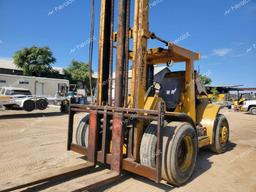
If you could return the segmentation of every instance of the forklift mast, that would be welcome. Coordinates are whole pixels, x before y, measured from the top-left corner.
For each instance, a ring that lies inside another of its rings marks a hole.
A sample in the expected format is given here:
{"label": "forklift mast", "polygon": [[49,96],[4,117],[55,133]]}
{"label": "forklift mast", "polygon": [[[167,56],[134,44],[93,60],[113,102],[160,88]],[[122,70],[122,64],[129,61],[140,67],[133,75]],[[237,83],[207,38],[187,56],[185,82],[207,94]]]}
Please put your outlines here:
{"label": "forklift mast", "polygon": [[[148,22],[149,14],[149,0],[138,0],[134,1],[134,25],[131,29],[130,22],[130,4],[131,4],[130,0],[122,0],[118,1],[118,14],[117,23],[118,29],[116,33],[114,33],[114,0],[101,0],[100,31],[99,43],[98,82],[98,88],[97,105],[103,106],[106,105],[118,107],[125,107],[143,109],[145,105],[144,97],[145,97],[146,90],[150,85],[152,83],[153,65],[167,63],[171,57],[167,54],[166,55],[170,58],[156,59],[153,58],[158,54],[149,54],[147,44],[148,39],[155,39],[163,43],[167,46],[169,51],[177,52],[188,57],[182,58],[177,58],[177,61],[186,61],[185,78],[185,82],[186,88],[185,97],[190,98],[186,100],[184,98],[185,105],[184,111],[196,121],[195,93],[194,68],[193,60],[199,59],[199,54],[194,53],[177,46],[169,42],[166,42],[149,31],[149,26]],[[115,81],[114,85],[115,89],[114,96],[112,95],[113,79],[113,58],[114,48],[113,43],[117,41],[116,52]],[[131,84],[128,85],[128,81],[129,59],[132,60],[132,75]],[[129,51],[130,44],[129,44],[131,37],[133,40],[133,51]],[[128,87],[130,85],[131,94],[128,101]],[[154,59],[147,59],[151,57]],[[114,101],[111,100],[115,97]]]}
{"label": "forklift mast", "polygon": [[[148,0],[138,0],[134,1],[135,5],[134,16],[134,26],[132,31],[133,35],[133,56],[131,90],[131,103],[129,107],[138,108],[144,108],[144,98],[146,86],[147,70],[147,63],[146,56],[147,50],[148,18],[148,12],[149,8],[148,4]],[[113,35],[114,21],[114,0],[102,0],[101,3],[100,27],[99,48],[99,59],[98,72],[99,76],[98,81],[98,91],[97,104],[100,105],[106,105],[104,104],[112,105],[112,87],[113,57],[113,47],[114,39]],[[131,4],[130,0],[120,0],[118,3],[118,15],[117,24],[118,28],[117,33],[117,42],[115,76],[115,97],[114,103],[115,107],[123,107],[127,106],[128,94],[128,80],[129,58],[129,47],[130,19],[130,4]]]}
{"label": "forklift mast", "polygon": [[[108,105],[109,106],[134,108],[135,109],[145,109],[145,101],[144,101],[146,90],[150,85],[152,79],[154,64],[166,63],[169,58],[162,61],[153,62],[149,64],[147,59],[148,51],[147,43],[148,39],[155,39],[164,43],[171,51],[172,44],[163,40],[155,35],[154,33],[149,32],[149,24],[148,20],[149,16],[149,0],[134,0],[134,25],[132,29],[130,26],[130,4],[131,4],[130,0],[119,0],[118,5],[117,32],[114,34],[114,3],[117,1],[111,0],[101,0],[100,27],[99,48],[98,79],[98,88],[97,105],[102,106]],[[186,71],[185,69],[186,88],[185,97],[190,99],[184,99],[184,110],[195,122],[196,118],[195,94],[194,71],[193,59],[186,59]],[[139,161],[139,146],[143,133],[144,121],[137,120],[134,126],[134,145],[133,154],[136,160]],[[114,96],[112,95],[113,79],[112,81],[114,49],[113,43],[117,41],[116,52],[115,81],[114,85],[115,89]],[[128,85],[129,58],[132,60],[132,77],[130,85]],[[129,39],[133,38],[133,49],[131,53],[129,50]],[[131,94],[128,101],[128,86],[130,86]],[[114,101],[111,100],[115,97]]]}

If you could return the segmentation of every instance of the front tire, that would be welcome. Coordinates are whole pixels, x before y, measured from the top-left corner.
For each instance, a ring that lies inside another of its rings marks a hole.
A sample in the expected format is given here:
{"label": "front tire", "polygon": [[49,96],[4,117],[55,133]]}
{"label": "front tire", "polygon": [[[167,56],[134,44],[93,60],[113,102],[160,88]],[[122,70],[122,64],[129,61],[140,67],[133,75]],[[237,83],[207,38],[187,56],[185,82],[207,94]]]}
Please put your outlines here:
{"label": "front tire", "polygon": [[86,115],[80,122],[77,128],[76,133],[76,143],[81,146],[88,148],[89,131],[89,114],[86,114]]}
{"label": "front tire", "polygon": [[251,114],[256,115],[256,107],[251,107],[249,111]]}
{"label": "front tire", "polygon": [[[177,186],[181,186],[189,180],[193,173],[195,166],[197,155],[198,148],[198,144],[196,132],[193,126],[188,123],[182,122],[172,122],[163,128],[163,137],[162,160],[162,178],[171,184]],[[140,153],[141,163],[142,165],[155,168],[156,164],[156,146],[157,140],[156,133],[157,127],[156,122],[148,126],[143,136],[141,144]]]}
{"label": "front tire", "polygon": [[221,114],[219,114],[216,119],[216,121],[214,127],[214,134],[213,143],[210,148],[211,148],[211,151],[218,154],[224,153],[227,149],[227,145],[229,141],[229,125],[227,120],[225,116]]}

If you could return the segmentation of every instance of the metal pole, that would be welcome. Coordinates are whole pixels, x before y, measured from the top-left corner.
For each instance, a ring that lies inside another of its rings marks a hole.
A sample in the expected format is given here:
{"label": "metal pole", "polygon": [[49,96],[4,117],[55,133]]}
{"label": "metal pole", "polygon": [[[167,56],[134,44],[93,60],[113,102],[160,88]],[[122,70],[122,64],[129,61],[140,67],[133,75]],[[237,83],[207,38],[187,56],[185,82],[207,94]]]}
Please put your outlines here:
{"label": "metal pole", "polygon": [[125,51],[126,31],[126,11],[127,0],[119,0],[118,3],[118,26],[117,45],[117,53],[116,64],[115,91],[115,106],[118,107],[123,107],[124,97],[124,84],[125,58],[126,54]]}
{"label": "metal pole", "polygon": [[110,31],[110,52],[109,65],[109,69],[108,86],[109,86],[108,89],[108,105],[111,106],[112,106],[112,92],[113,76],[112,78],[113,72],[113,46],[114,48],[113,43],[113,35],[112,35],[114,31],[114,8],[113,10],[114,6],[114,0],[111,0],[111,4],[112,10],[111,14]]}
{"label": "metal pole", "polygon": [[92,63],[93,53],[93,49],[94,33],[94,25],[95,21],[94,12],[94,0],[92,0],[92,5],[91,10],[92,8],[91,19],[91,27],[90,38],[89,55],[89,81],[91,100],[92,103],[94,103],[92,89]]}
{"label": "metal pole", "polygon": [[108,103],[109,99],[108,100],[109,92],[109,87],[108,83],[109,79],[110,59],[111,42],[110,41],[112,35],[111,30],[111,18],[114,7],[112,5],[112,0],[101,0],[101,7],[100,24],[99,45],[99,51],[98,78],[98,95],[97,104],[100,105],[104,105]]}
{"label": "metal pole", "polygon": [[124,84],[125,89],[124,92],[124,106],[127,107],[128,97],[129,75],[129,37],[130,21],[130,0],[127,0],[126,9],[126,30],[125,47],[125,67]]}

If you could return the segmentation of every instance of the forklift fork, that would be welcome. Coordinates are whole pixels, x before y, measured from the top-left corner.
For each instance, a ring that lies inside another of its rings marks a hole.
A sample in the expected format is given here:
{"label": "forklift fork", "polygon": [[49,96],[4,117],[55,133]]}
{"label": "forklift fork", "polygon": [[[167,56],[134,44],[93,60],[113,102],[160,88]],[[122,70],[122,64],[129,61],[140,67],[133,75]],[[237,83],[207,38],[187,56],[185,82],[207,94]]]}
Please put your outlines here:
{"label": "forklift fork", "polygon": [[[105,106],[99,106],[71,105],[70,111],[68,145],[68,149],[79,153],[86,156],[88,161],[92,163],[95,167],[99,163],[110,165],[111,170],[115,172],[120,176],[123,170],[141,175],[159,183],[161,179],[162,148],[162,138],[161,127],[163,127],[164,117],[164,107],[162,103],[159,106],[159,110],[154,110],[132,109],[115,107]],[[127,145],[128,149],[124,154],[123,150],[124,144],[124,128],[125,122],[129,119],[134,122],[137,120],[158,121],[157,132],[157,141],[156,164],[156,168],[152,168],[141,165],[140,163],[135,161],[131,154],[132,153],[133,139],[131,135],[126,137],[128,141]],[[88,148],[72,143],[73,127],[73,122],[75,112],[89,112],[89,129]],[[111,126],[112,130],[110,131]]]}

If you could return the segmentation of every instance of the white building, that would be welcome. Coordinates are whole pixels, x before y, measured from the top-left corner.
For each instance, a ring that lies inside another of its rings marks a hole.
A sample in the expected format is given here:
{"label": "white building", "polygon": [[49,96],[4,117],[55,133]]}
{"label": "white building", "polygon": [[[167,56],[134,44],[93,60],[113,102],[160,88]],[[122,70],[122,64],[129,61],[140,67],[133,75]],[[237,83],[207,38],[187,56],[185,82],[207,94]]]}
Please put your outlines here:
{"label": "white building", "polygon": [[[16,87],[29,89],[33,95],[40,96],[50,97],[54,97],[55,96],[57,92],[63,92],[68,90],[69,85],[69,81],[65,79],[48,78],[40,77],[27,76],[19,75],[23,72],[15,66],[11,60],[4,59],[0,59],[0,87]],[[60,72],[60,74],[64,74],[64,72],[62,68],[53,68],[56,70]]]}

